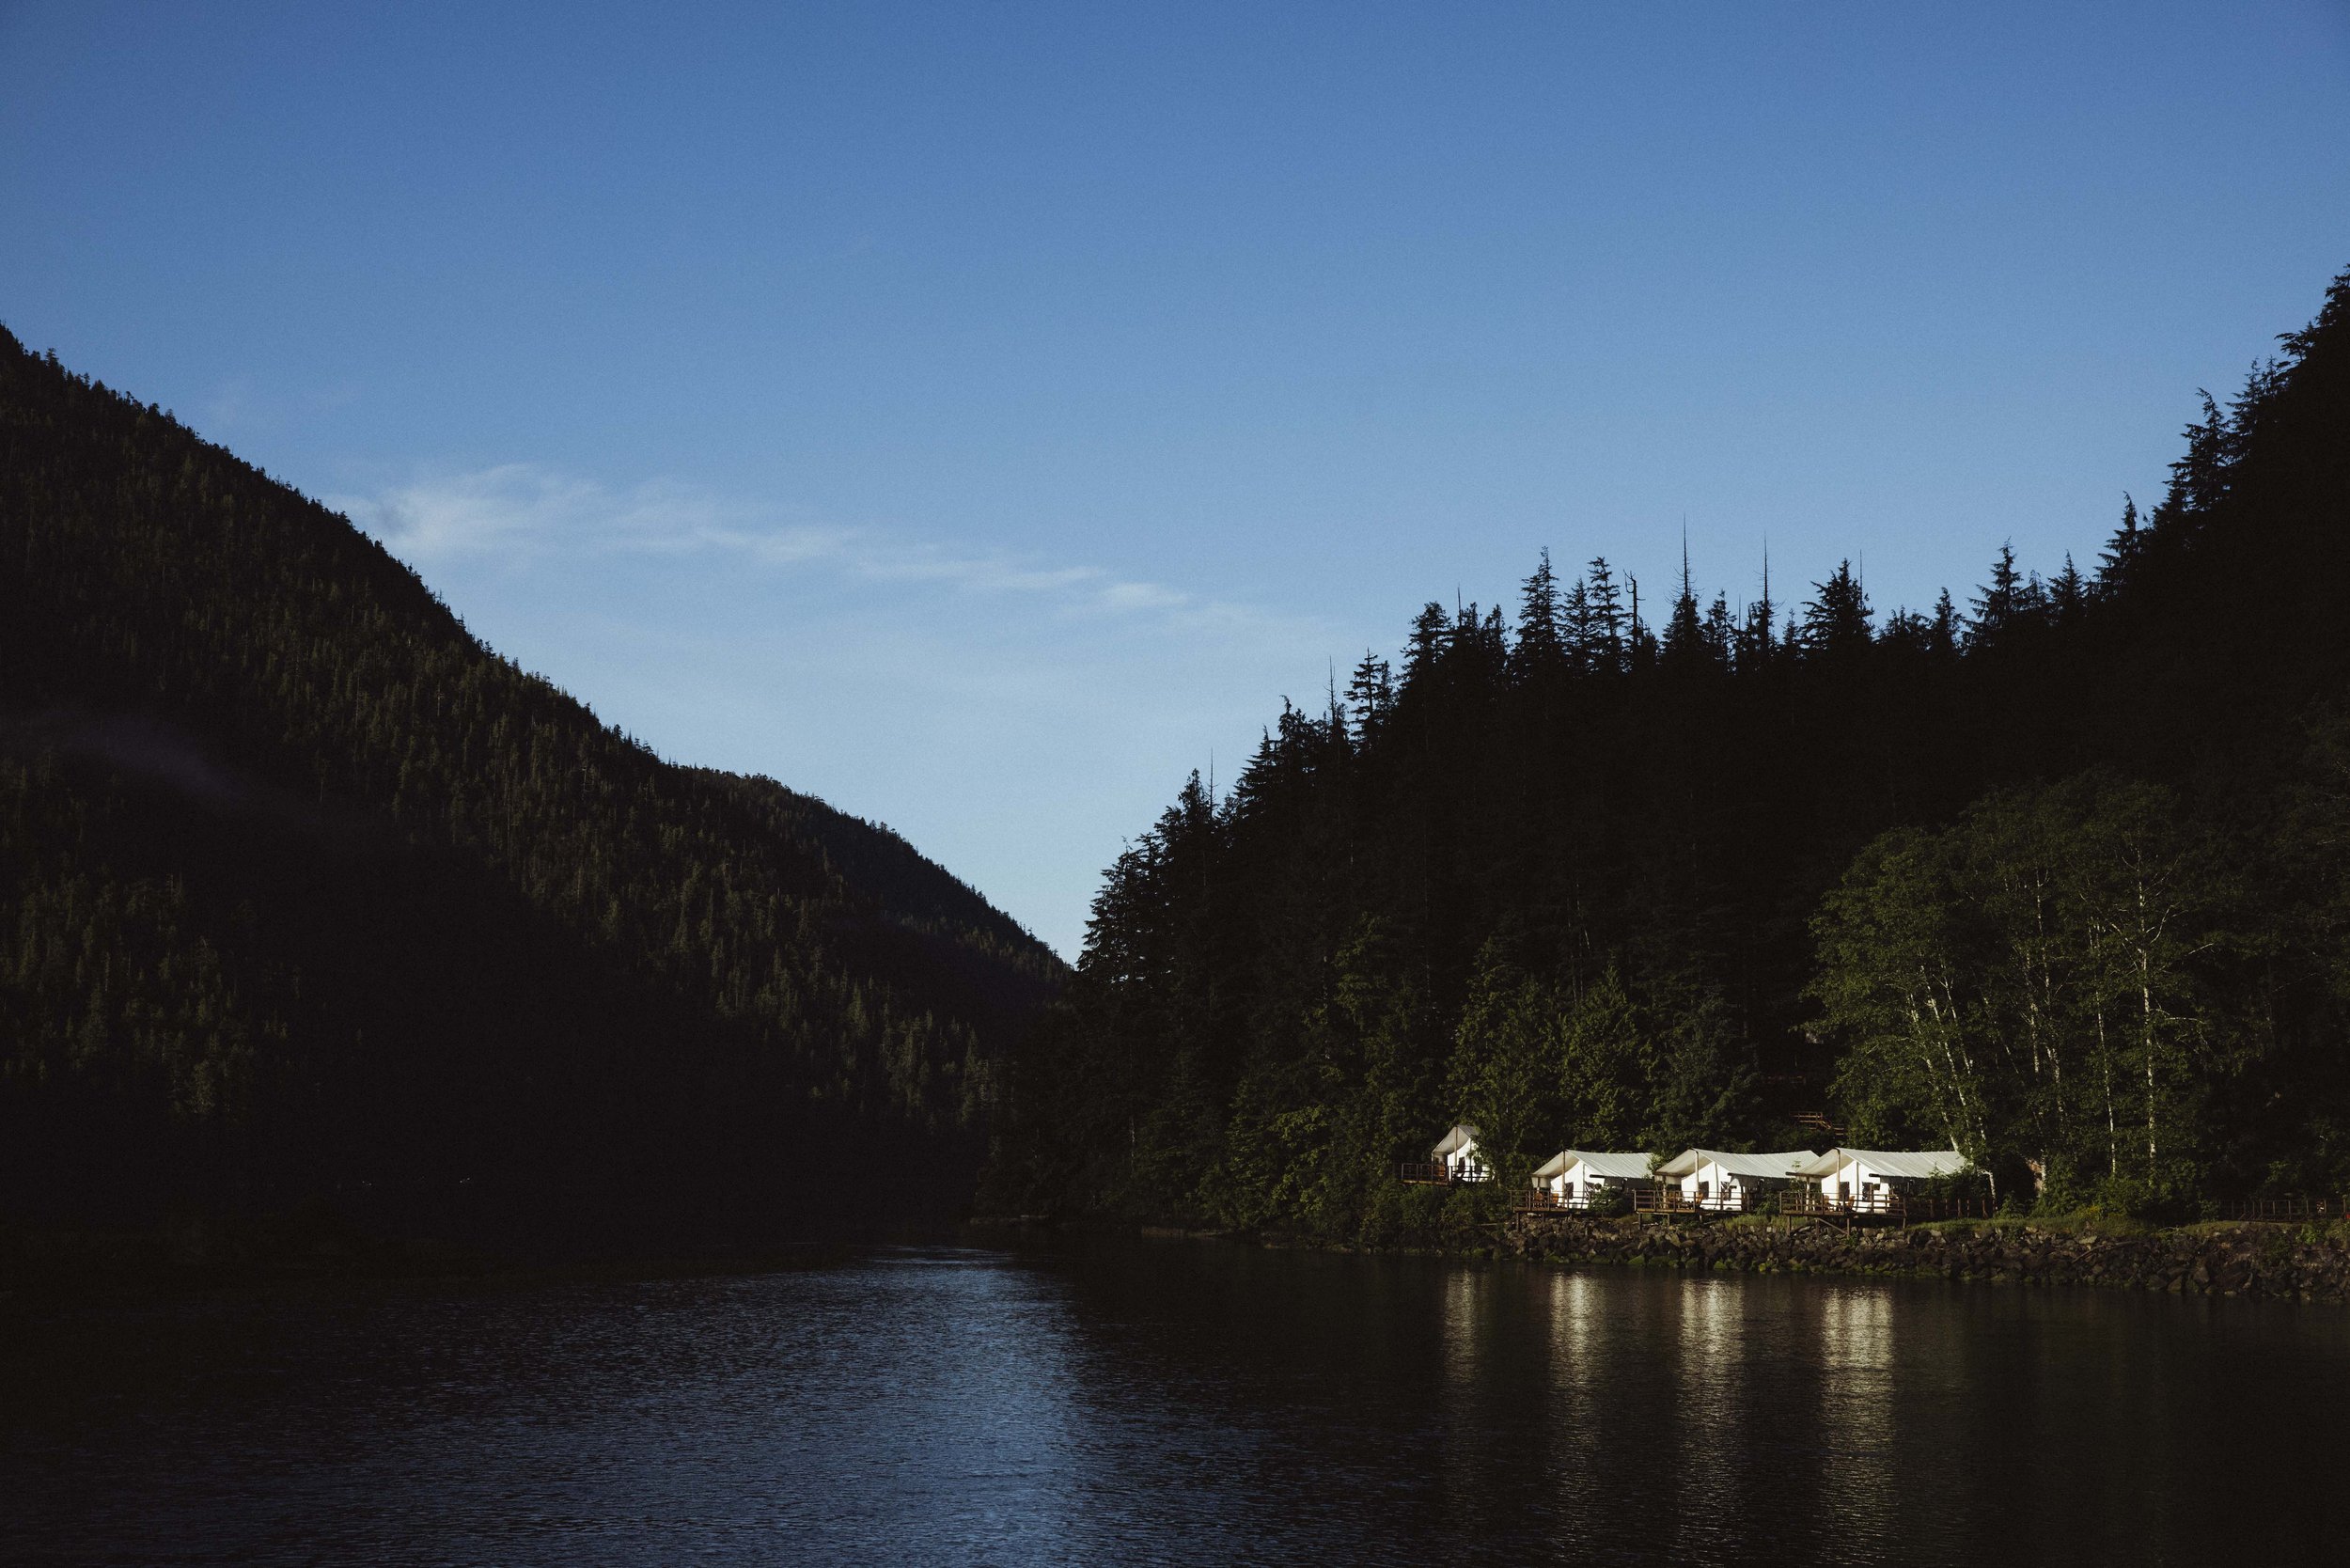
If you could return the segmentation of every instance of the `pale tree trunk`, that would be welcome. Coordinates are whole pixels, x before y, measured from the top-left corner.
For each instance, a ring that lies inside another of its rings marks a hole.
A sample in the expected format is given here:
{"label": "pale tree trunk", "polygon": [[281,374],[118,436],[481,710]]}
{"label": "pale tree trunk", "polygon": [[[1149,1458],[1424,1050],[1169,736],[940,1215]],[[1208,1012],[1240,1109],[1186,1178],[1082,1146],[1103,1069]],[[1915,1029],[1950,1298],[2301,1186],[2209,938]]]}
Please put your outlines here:
{"label": "pale tree trunk", "polygon": [[2118,1123],[2113,1093],[2113,1079],[2111,1055],[2107,1043],[2104,1010],[2102,1000],[2094,1011],[2100,1066],[2102,1071],[2104,1097],[2108,1146],[2108,1178],[2118,1176]]}
{"label": "pale tree trunk", "polygon": [[2148,1181],[2150,1189],[2154,1185],[2157,1165],[2157,1141],[2155,1036],[2154,1013],[2151,982],[2151,954],[2141,950],[2140,959],[2141,996],[2144,1029]]}
{"label": "pale tree trunk", "polygon": [[[1946,973],[1940,980],[1938,997],[1935,980],[1920,966],[1920,978],[1927,1008],[1935,1020],[1944,1065],[1951,1083],[1956,1117],[1946,1119],[1946,1130],[1954,1148],[1965,1143],[1962,1135],[1971,1121],[1975,1150],[1988,1150],[1989,1144],[1986,1110],[1978,1092],[1970,1107],[1967,1091],[1974,1079],[1974,1064],[1962,1041],[1953,1048],[1961,1011],[1956,1002],[1954,983]],[[1993,1198],[1997,1200],[1996,1175],[1992,1175]]]}

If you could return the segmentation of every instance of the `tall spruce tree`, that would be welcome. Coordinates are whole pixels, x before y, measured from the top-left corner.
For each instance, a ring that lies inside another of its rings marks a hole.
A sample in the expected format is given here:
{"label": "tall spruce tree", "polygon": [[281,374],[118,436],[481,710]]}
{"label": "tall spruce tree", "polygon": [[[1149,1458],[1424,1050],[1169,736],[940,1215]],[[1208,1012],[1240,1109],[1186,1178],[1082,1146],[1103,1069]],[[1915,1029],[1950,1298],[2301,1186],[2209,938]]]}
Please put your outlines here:
{"label": "tall spruce tree", "polygon": [[2029,605],[2023,576],[2017,565],[2012,542],[2003,542],[1993,564],[1990,581],[1981,588],[1972,600],[1973,613],[1968,621],[1969,647],[1984,649],[1992,648],[2017,630]]}
{"label": "tall spruce tree", "polygon": [[1595,672],[1612,675],[1625,672],[1627,628],[1621,589],[1606,558],[1598,556],[1590,562],[1585,578],[1587,598],[1590,656]]}
{"label": "tall spruce tree", "polygon": [[1842,561],[1825,581],[1813,584],[1816,598],[1806,605],[1799,641],[1806,657],[1821,661],[1851,663],[1868,649],[1872,637],[1870,606],[1848,561]]}
{"label": "tall spruce tree", "polygon": [[1568,651],[1561,628],[1559,593],[1546,547],[1541,553],[1537,567],[1522,585],[1518,629],[1509,663],[1512,678],[1519,685],[1540,687],[1558,682],[1568,670]]}

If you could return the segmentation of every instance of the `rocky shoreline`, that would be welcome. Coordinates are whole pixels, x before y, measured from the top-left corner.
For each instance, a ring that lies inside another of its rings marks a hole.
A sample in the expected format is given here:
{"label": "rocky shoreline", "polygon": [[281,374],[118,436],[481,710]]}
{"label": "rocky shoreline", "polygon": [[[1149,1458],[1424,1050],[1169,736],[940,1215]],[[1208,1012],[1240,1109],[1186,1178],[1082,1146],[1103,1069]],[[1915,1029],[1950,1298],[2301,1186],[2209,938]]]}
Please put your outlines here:
{"label": "rocky shoreline", "polygon": [[1758,1272],[1793,1272],[2092,1286],[2343,1304],[2350,1301],[2350,1239],[2336,1231],[2277,1224],[2212,1225],[2129,1233],[2048,1229],[2023,1222],[1956,1223],[1908,1228],[1856,1228],[1847,1233],[1822,1224],[1673,1222],[1544,1214],[1513,1215],[1502,1229],[1503,1251],[1528,1261],[1560,1263],[1595,1262]]}

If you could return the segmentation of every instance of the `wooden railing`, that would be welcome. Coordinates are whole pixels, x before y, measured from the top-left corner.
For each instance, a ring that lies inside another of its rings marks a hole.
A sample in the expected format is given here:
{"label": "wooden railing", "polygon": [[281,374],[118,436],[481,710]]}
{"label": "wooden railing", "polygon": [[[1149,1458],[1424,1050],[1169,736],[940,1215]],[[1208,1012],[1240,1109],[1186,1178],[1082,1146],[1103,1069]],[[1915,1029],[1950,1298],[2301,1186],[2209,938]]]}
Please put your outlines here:
{"label": "wooden railing", "polygon": [[1810,1187],[1794,1187],[1778,1194],[1778,1210],[1783,1215],[1855,1215],[1890,1217],[1903,1214],[1904,1206],[1902,1195],[1886,1188],[1856,1194],[1831,1193]]}
{"label": "wooden railing", "polygon": [[1749,1188],[1742,1186],[1730,1193],[1693,1198],[1684,1195],[1677,1185],[1662,1184],[1652,1187],[1633,1189],[1633,1212],[1664,1215],[1733,1215],[1754,1212],[1761,1206],[1759,1195]]}
{"label": "wooden railing", "polygon": [[1845,1220],[1856,1218],[1886,1218],[1903,1224],[1955,1219],[1990,1217],[1991,1204],[1986,1197],[1918,1197],[1885,1187],[1854,1195],[1805,1186],[1791,1188],[1778,1194],[1777,1209],[1781,1215]]}
{"label": "wooden railing", "polygon": [[1429,1162],[1402,1162],[1399,1168],[1400,1179],[1405,1184],[1444,1185],[1482,1184],[1493,1179],[1490,1168],[1476,1162],[1467,1162],[1456,1167],[1443,1161]]}
{"label": "wooden railing", "polygon": [[1590,1208],[1624,1208],[1624,1191],[1638,1197],[1639,1187],[1602,1187],[1596,1192],[1588,1192],[1580,1197],[1559,1197],[1548,1187],[1537,1187],[1518,1200],[1518,1207],[1528,1213],[1554,1208],[1582,1214]]}
{"label": "wooden railing", "polygon": [[1641,1188],[1604,1188],[1582,1196],[1559,1196],[1545,1189],[1534,1189],[1523,1195],[1515,1206],[1519,1212],[1537,1213],[1621,1213],[1627,1207],[1623,1198],[1628,1194],[1637,1200]]}

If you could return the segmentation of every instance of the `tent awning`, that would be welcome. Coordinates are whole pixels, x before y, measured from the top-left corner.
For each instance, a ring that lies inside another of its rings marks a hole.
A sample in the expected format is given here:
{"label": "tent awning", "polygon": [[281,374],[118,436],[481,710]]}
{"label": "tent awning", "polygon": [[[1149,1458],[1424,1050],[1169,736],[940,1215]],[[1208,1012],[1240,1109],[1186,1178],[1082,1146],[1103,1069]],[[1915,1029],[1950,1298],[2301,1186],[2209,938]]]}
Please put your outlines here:
{"label": "tent awning", "polygon": [[1868,1151],[1839,1148],[1810,1160],[1795,1173],[1808,1179],[1831,1176],[1853,1163],[1862,1164],[1880,1175],[1902,1179],[1919,1179],[1964,1174],[1973,1169],[1971,1162],[1956,1151]]}
{"label": "tent awning", "polygon": [[1651,1156],[1643,1152],[1604,1152],[1567,1150],[1559,1152],[1533,1172],[1534,1180],[1544,1181],[1561,1176],[1579,1162],[1590,1174],[1612,1181],[1646,1179],[1650,1172]]}
{"label": "tent awning", "polygon": [[1658,1168],[1659,1176],[1684,1177],[1709,1164],[1717,1166],[1727,1174],[1749,1179],[1774,1180],[1790,1178],[1798,1167],[1812,1163],[1818,1156],[1815,1151],[1802,1150],[1751,1153],[1693,1149],[1684,1151]]}

